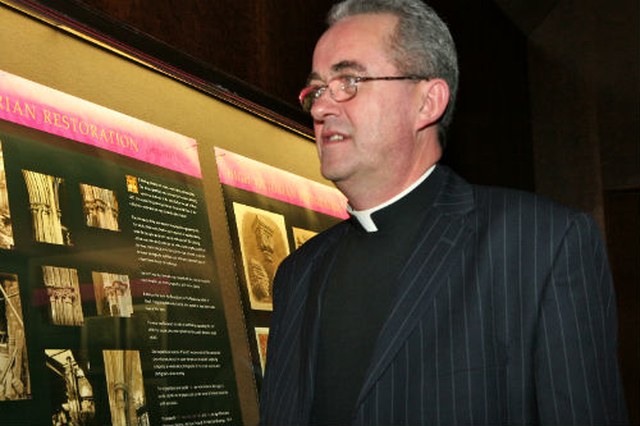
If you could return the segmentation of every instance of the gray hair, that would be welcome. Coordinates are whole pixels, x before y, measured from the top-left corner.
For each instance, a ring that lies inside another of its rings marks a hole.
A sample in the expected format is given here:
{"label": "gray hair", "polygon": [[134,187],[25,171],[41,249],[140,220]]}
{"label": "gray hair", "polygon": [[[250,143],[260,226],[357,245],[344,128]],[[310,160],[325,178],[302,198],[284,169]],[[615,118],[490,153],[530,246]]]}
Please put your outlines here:
{"label": "gray hair", "polygon": [[447,26],[431,7],[427,6],[422,0],[346,0],[334,5],[327,16],[327,23],[331,26],[346,18],[361,14],[378,13],[388,13],[398,17],[398,23],[390,41],[390,59],[400,72],[410,75],[422,75],[431,78],[441,78],[447,82],[450,92],[449,103],[440,121],[438,129],[440,143],[444,149],[446,138],[446,132],[452,119],[458,85],[458,69],[457,56],[454,42]]}

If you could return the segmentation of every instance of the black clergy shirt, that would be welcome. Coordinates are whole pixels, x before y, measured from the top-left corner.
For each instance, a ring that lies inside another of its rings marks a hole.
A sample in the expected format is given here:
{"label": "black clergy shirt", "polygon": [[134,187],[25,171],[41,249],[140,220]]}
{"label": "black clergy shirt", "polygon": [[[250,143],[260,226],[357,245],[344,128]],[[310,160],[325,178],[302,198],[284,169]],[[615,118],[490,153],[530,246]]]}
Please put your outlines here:
{"label": "black clergy shirt", "polygon": [[407,260],[421,222],[442,186],[442,172],[437,166],[428,178],[399,200],[373,213],[371,217],[379,231],[367,232],[354,217],[350,218],[351,227],[339,246],[336,260],[332,267],[326,287],[320,295],[322,302],[320,318],[319,341],[314,388],[314,398],[311,414],[311,425],[351,425],[354,408],[374,351],[377,338],[387,316],[391,300],[395,297],[398,277]]}

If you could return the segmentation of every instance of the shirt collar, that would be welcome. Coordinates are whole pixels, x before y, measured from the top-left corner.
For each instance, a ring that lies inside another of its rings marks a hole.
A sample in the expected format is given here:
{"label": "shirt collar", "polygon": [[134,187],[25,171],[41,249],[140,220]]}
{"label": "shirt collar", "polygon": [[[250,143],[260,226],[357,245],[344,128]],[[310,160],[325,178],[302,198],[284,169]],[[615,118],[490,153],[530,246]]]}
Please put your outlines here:
{"label": "shirt collar", "polygon": [[372,217],[372,214],[382,209],[395,203],[410,193],[423,182],[424,182],[433,171],[437,165],[434,165],[425,172],[425,173],[412,184],[400,193],[383,203],[374,207],[364,210],[356,211],[349,205],[347,205],[347,210],[350,215],[355,218],[366,231],[370,233],[379,231]]}

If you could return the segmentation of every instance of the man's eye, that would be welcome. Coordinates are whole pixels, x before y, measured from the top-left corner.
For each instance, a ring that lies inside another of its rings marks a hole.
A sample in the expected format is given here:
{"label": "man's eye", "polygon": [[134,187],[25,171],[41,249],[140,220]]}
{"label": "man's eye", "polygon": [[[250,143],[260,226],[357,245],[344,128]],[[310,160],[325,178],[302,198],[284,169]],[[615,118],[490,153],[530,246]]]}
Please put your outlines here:
{"label": "man's eye", "polygon": [[342,84],[346,87],[354,85],[357,81],[357,77],[352,75],[346,75],[341,77]]}

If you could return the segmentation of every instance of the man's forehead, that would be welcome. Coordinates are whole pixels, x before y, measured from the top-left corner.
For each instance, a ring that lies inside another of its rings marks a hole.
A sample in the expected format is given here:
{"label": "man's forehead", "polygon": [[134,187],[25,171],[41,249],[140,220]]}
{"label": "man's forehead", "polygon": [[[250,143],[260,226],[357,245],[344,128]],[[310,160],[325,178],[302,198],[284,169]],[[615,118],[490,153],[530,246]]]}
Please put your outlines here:
{"label": "man's forehead", "polygon": [[364,64],[358,61],[354,60],[342,60],[330,66],[329,75],[324,77],[319,74],[320,71],[312,71],[307,79],[308,81],[321,80],[325,78],[330,78],[333,76],[345,73],[346,72],[352,72],[357,73],[366,72],[367,68]]}
{"label": "man's forehead", "polygon": [[375,63],[379,65],[383,62],[388,62],[389,46],[388,42],[397,22],[397,17],[389,14],[361,14],[345,18],[332,26],[323,34],[316,45],[313,58],[313,71],[309,76],[309,80],[319,80],[328,79],[339,74],[349,72],[359,73],[368,71]]}

